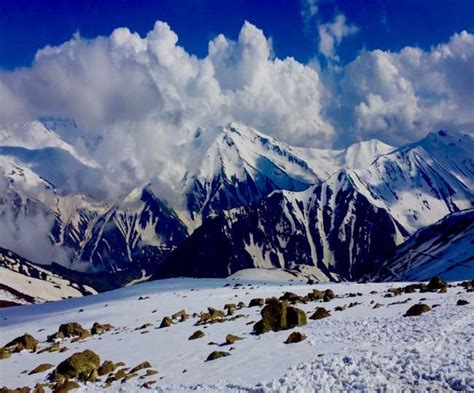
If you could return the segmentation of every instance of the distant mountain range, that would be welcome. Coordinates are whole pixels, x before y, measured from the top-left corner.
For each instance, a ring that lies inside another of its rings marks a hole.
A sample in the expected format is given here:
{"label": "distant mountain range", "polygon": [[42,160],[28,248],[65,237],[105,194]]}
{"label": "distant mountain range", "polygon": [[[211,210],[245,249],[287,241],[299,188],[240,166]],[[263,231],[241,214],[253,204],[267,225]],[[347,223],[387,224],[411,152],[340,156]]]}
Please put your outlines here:
{"label": "distant mountain range", "polygon": [[[211,137],[199,129],[191,141],[182,146],[185,151],[195,151],[200,158],[195,168],[176,181],[177,197],[167,201],[160,199],[152,180],[129,191],[116,201],[103,201],[99,192],[88,195],[82,193],[81,184],[99,182],[104,176],[100,165],[58,135],[57,127],[77,127],[74,122],[39,121],[0,132],[0,245],[33,261],[44,263],[58,262],[65,267],[64,274],[80,279],[82,273],[107,277],[114,287],[148,279],[175,276],[224,277],[246,268],[278,268],[290,270],[309,265],[319,280],[400,279],[424,279],[434,272],[454,277],[472,275],[474,247],[468,247],[472,242],[472,226],[452,223],[471,222],[474,203],[474,139],[471,135],[441,131],[429,134],[420,141],[395,148],[375,140],[357,143],[343,150],[328,150],[290,146],[242,124],[231,123]],[[444,251],[430,244],[426,241],[438,236]],[[414,263],[411,256],[427,247],[431,250],[418,255]],[[448,261],[460,259],[465,261],[458,266]],[[460,231],[468,233],[460,241]]]}

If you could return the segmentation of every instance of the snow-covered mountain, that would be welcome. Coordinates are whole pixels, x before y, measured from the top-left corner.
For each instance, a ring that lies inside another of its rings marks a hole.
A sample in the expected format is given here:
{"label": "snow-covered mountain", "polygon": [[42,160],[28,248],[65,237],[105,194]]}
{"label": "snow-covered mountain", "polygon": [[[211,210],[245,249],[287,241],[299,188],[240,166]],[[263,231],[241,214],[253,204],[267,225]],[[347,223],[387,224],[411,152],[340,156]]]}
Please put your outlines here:
{"label": "snow-covered mountain", "polygon": [[363,272],[365,262],[388,255],[404,238],[405,233],[385,210],[373,206],[352,186],[346,172],[342,171],[321,184],[301,193],[284,191],[273,193],[259,203],[231,210],[205,222],[170,257],[157,271],[155,278],[180,276],[203,277],[225,277],[239,270],[249,268],[273,268],[294,269],[301,265],[315,266],[318,270],[317,277],[321,280],[355,279]]}
{"label": "snow-covered mountain", "polygon": [[100,184],[103,177],[102,169],[94,160],[88,157],[70,144],[64,141],[62,137],[55,132],[53,128],[48,128],[43,122],[35,121],[30,123],[14,125],[8,128],[0,129],[0,156],[8,158],[20,166],[29,168],[40,177],[53,184],[58,192],[62,195],[77,193],[81,193],[84,188],[96,196],[101,196],[100,191],[95,189],[94,184]]}
{"label": "snow-covered mountain", "polygon": [[357,189],[363,193],[373,205],[387,210],[410,234],[420,228],[432,224],[449,213],[473,207],[474,201],[474,138],[467,134],[440,132],[431,133],[418,142],[404,146],[389,154],[380,156],[367,170],[351,171],[351,180]]}
{"label": "snow-covered mountain", "polygon": [[[186,208],[193,220],[197,220],[218,214],[224,211],[258,201],[275,190],[303,191],[312,185],[317,184],[342,168],[351,168],[355,169],[365,167],[380,155],[392,151],[393,147],[374,140],[355,144],[344,150],[329,150],[310,148],[298,148],[279,141],[245,125],[233,122],[223,127],[205,151],[203,159],[195,171],[186,173],[181,188],[186,200]],[[197,148],[201,148],[203,136],[200,130],[193,142]]]}
{"label": "snow-covered mountain", "polygon": [[96,290],[89,286],[76,283],[52,272],[46,267],[35,264],[13,252],[0,247],[0,307],[10,306],[20,304],[25,304],[64,299],[70,297],[76,297],[93,294],[97,294]]}
{"label": "snow-covered mountain", "polygon": [[[450,213],[473,207],[474,201],[474,165],[470,154],[474,147],[473,138],[467,135],[443,132],[432,133],[422,140],[396,149],[375,140],[357,143],[343,150],[329,150],[290,146],[242,124],[231,123],[213,133],[198,131],[192,141],[183,145],[183,152],[191,152],[199,164],[174,184],[179,191],[174,200],[160,200],[155,185],[141,185],[117,200],[106,202],[81,193],[81,181],[100,183],[103,169],[74,144],[75,122],[47,120],[0,130],[0,245],[40,263],[59,262],[69,268],[95,273],[121,275],[116,284],[145,280],[158,267],[157,277],[183,275],[222,277],[244,268],[271,267],[289,269],[309,265],[320,280],[356,279],[372,272],[372,262],[390,256],[395,249],[419,229],[430,225]],[[82,139],[80,146],[88,145]]]}
{"label": "snow-covered mountain", "polygon": [[350,280],[358,279],[372,267],[371,261],[388,256],[420,227],[430,225],[449,213],[472,207],[474,203],[474,190],[472,186],[474,167],[470,152],[474,149],[474,139],[468,135],[440,133],[430,134],[420,142],[407,145],[379,157],[367,169],[345,169],[331,176],[322,183],[303,192],[282,191],[273,193],[259,203],[229,211],[205,223],[183,243],[158,270],[155,277],[166,277],[178,275],[223,277],[243,268],[260,267],[275,267],[288,268],[300,264],[314,265],[320,270],[322,278],[333,279],[340,277]]}
{"label": "snow-covered mountain", "polygon": [[90,235],[84,245],[80,257],[81,261],[88,261],[96,269],[102,271],[117,271],[129,269],[135,270],[148,269],[152,269],[158,263],[172,250],[178,246],[188,235],[186,227],[171,208],[164,202],[157,198],[149,185],[133,189],[126,197],[116,203],[104,214],[97,219],[91,229]]}
{"label": "snow-covered mountain", "polygon": [[77,252],[82,246],[90,226],[94,221],[106,208],[105,203],[95,201],[87,196],[80,194],[61,195],[53,184],[41,177],[28,167],[17,164],[13,157],[0,155],[0,232],[2,240],[1,246],[10,248],[33,260],[41,262],[64,261],[70,257],[66,254]]}
{"label": "snow-covered mountain", "polygon": [[392,257],[382,261],[375,261],[374,266],[374,272],[368,278],[375,281],[387,281],[391,280],[402,281],[410,281],[422,277],[441,276],[448,280],[463,279],[469,277],[474,277],[474,209],[457,212],[448,215],[434,224],[419,230],[408,240],[397,248]]}

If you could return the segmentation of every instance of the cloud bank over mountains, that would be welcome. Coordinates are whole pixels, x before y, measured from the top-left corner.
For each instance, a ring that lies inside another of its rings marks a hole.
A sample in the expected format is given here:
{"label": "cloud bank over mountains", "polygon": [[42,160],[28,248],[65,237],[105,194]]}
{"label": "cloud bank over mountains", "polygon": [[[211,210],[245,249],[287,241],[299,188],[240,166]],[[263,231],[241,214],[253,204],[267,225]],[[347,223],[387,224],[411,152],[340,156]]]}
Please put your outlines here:
{"label": "cloud bank over mountains", "polygon": [[[92,158],[106,170],[118,188],[130,181],[146,181],[159,170],[164,180],[174,178],[191,164],[181,148],[179,156],[175,146],[189,140],[198,128],[211,130],[216,126],[237,120],[291,144],[320,147],[348,144],[356,140],[376,138],[391,144],[399,144],[420,138],[430,130],[442,128],[472,132],[474,124],[474,35],[464,31],[427,51],[408,46],[399,52],[363,51],[350,64],[324,68],[300,63],[292,58],[280,59],[274,56],[270,41],[258,27],[245,22],[236,41],[220,34],[209,42],[208,56],[200,59],[179,46],[177,35],[167,23],[158,21],[144,38],[124,27],[114,30],[110,36],[85,39],[77,35],[62,45],[39,50],[31,67],[0,73],[0,126],[4,127],[45,117],[73,119],[79,127],[58,131],[65,140]],[[337,45],[344,36],[355,32],[356,27],[336,19],[325,27],[329,40],[320,44],[322,55],[337,60]]]}

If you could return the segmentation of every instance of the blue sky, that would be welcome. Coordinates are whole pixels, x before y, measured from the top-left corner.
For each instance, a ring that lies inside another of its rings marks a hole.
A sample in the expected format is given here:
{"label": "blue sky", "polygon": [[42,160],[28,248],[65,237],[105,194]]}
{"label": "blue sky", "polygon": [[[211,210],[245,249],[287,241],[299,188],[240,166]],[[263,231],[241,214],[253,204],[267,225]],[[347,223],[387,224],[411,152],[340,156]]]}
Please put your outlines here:
{"label": "blue sky", "polygon": [[303,63],[318,55],[318,43],[317,24],[329,22],[337,13],[345,14],[347,22],[358,27],[358,32],[343,40],[337,52],[343,64],[353,60],[361,49],[371,50],[376,49],[397,51],[406,46],[416,46],[427,50],[433,45],[447,41],[452,34],[465,30],[472,32],[474,28],[474,1],[468,0],[443,1],[439,0],[342,0],[338,1],[322,0],[318,2],[318,13],[305,23],[302,13],[305,3],[298,0],[179,0],[74,0],[0,0],[0,68],[7,69],[30,65],[37,50],[47,45],[57,45],[69,39],[76,32],[87,38],[93,38],[99,35],[109,35],[114,28],[124,26],[143,35],[151,29],[156,20],[167,21],[179,37],[179,42],[188,52],[204,57],[207,53],[208,41],[220,33],[235,40],[244,21],[247,20],[262,29],[267,37],[272,37],[275,54],[280,58],[291,56]]}

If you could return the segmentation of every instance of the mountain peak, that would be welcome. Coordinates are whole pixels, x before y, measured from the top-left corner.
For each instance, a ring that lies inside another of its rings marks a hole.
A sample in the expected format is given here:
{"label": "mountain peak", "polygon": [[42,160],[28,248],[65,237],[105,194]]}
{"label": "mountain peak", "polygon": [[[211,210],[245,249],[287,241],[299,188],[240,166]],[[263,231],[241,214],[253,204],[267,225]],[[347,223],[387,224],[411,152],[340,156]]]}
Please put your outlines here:
{"label": "mountain peak", "polygon": [[353,169],[363,169],[368,167],[376,158],[380,156],[388,153],[394,150],[394,147],[384,143],[376,139],[370,139],[372,140],[362,141],[353,144],[348,147],[345,154],[345,167]]}

